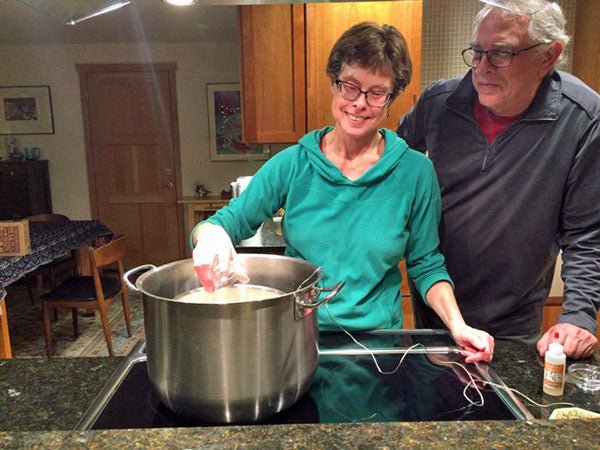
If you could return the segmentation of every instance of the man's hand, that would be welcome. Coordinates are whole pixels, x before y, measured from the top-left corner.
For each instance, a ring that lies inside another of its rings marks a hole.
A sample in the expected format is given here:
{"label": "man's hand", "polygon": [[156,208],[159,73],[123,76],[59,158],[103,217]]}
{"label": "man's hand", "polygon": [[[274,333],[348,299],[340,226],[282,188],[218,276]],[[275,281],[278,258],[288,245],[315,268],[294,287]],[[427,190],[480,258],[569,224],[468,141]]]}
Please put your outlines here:
{"label": "man's hand", "polygon": [[549,345],[553,340],[554,334],[558,333],[559,337],[559,341],[563,346],[565,354],[569,357],[577,359],[591,356],[598,344],[597,338],[591,333],[584,329],[568,323],[558,323],[548,330],[537,343],[537,349],[541,357],[544,357]]}

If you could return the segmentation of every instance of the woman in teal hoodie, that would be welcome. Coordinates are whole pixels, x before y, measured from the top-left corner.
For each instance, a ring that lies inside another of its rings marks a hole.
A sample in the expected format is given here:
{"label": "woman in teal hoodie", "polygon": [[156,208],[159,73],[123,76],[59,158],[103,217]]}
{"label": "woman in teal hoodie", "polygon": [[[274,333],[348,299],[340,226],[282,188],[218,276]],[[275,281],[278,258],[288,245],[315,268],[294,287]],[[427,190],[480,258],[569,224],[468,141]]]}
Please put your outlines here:
{"label": "woman in teal hoodie", "polygon": [[327,72],[331,80],[332,108],[335,126],[309,132],[296,144],[275,155],[254,176],[242,194],[192,231],[194,265],[204,267],[200,280],[207,291],[214,290],[214,279],[236,271],[240,279],[244,278],[243,269],[236,265],[233,244],[254,235],[262,222],[284,207],[285,215],[282,225],[288,256],[304,259],[323,268],[325,285],[344,280],[347,284],[327,308],[318,308],[319,329],[324,331],[359,330],[402,328],[399,261],[404,257],[409,275],[426,300],[448,327],[457,343],[464,347],[467,362],[491,359],[494,345],[492,337],[465,324],[454,297],[452,282],[446,270],[443,257],[439,252],[438,226],[441,212],[440,191],[432,165],[425,156],[411,149],[392,131],[378,128],[386,117],[389,106],[410,81],[412,68],[406,42],[401,34],[392,26],[362,23],[349,28],[335,43],[328,60]]}

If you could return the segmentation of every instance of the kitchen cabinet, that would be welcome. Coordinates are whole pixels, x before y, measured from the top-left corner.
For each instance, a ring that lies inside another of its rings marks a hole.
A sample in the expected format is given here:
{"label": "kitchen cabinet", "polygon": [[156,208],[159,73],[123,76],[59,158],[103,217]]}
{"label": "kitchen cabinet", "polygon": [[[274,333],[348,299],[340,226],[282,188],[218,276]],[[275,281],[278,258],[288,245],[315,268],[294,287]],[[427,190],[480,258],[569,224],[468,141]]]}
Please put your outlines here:
{"label": "kitchen cabinet", "polygon": [[6,317],[7,316],[6,309],[5,301],[0,289],[0,359],[11,358],[12,356],[9,333],[8,323]]}
{"label": "kitchen cabinet", "polygon": [[402,277],[400,289],[402,297],[403,325],[403,329],[414,329],[414,317],[410,292],[408,285],[408,277],[406,271],[406,263],[403,258],[399,265]]}
{"label": "kitchen cabinet", "polygon": [[313,3],[301,5],[262,5],[240,6],[241,65],[243,126],[244,139],[250,143],[293,143],[311,129],[334,124],[331,112],[331,84],[326,72],[327,57],[334,43],[342,33],[352,25],[367,20],[396,26],[406,38],[413,64],[412,82],[390,107],[390,116],[383,125],[394,130],[399,117],[410,109],[418,97],[420,90],[420,70],[422,1],[385,1],[380,2],[328,3]]}
{"label": "kitchen cabinet", "polygon": [[597,46],[600,39],[600,11],[597,0],[578,0],[576,8],[576,19],[575,26],[576,32],[573,41],[573,57],[572,72],[598,93],[600,93],[600,47]]}
{"label": "kitchen cabinet", "polygon": [[17,220],[33,214],[52,213],[48,167],[48,161],[42,160],[32,161],[0,162],[0,220]]}

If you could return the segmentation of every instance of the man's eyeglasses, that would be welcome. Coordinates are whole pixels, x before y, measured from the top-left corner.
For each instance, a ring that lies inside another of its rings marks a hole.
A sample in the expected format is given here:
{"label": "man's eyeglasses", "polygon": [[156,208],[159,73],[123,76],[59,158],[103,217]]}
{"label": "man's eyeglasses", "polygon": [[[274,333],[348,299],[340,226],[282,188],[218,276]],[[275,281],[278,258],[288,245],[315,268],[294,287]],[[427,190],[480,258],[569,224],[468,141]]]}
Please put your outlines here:
{"label": "man's eyeglasses", "polygon": [[389,101],[392,94],[387,92],[377,90],[363,91],[358,87],[351,83],[337,79],[335,81],[338,94],[345,99],[352,101],[357,99],[361,94],[365,94],[367,104],[373,107],[384,107]]}
{"label": "man's eyeglasses", "polygon": [[480,50],[470,47],[462,51],[463,62],[468,66],[475,68],[479,65],[484,55],[486,56],[490,65],[496,68],[501,68],[509,66],[512,62],[513,58],[521,53],[543,45],[543,43],[539,43],[529,47],[515,51],[503,49]]}

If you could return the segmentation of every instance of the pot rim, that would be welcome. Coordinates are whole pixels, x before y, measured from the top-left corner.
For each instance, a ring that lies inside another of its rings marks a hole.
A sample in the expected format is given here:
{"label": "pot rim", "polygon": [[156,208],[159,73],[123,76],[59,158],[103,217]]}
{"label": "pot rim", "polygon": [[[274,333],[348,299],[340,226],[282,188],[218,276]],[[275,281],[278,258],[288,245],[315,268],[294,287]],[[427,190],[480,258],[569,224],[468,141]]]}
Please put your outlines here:
{"label": "pot rim", "polygon": [[[213,307],[230,307],[233,305],[260,304],[291,295],[297,297],[314,288],[323,278],[323,269],[305,260],[282,255],[262,254],[254,254],[246,253],[237,256],[248,257],[254,256],[265,257],[271,259],[284,259],[307,264],[314,268],[313,272],[304,281],[299,284],[300,287],[313,277],[314,280],[301,289],[296,288],[295,290],[259,300],[251,300],[239,302],[225,303],[186,303],[170,298],[151,293],[144,289],[143,284],[145,279],[162,270],[167,270],[172,266],[179,265],[188,261],[193,261],[189,258],[175,261],[158,266],[159,267],[150,264],[139,266],[128,271],[124,276],[125,280],[130,287],[140,292],[143,296],[158,300],[166,301],[180,304],[210,306]],[[150,269],[140,275],[133,284],[129,280],[129,275],[146,268]]]}

